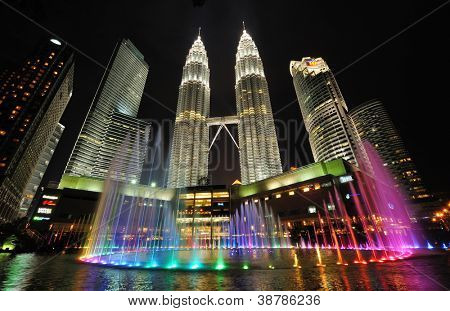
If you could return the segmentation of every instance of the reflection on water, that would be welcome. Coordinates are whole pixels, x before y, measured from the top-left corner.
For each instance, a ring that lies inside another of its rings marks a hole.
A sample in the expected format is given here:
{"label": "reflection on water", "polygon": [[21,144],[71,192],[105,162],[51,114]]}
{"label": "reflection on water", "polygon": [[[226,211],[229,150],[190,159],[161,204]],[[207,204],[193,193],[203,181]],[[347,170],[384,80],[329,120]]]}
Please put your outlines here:
{"label": "reflection on water", "polygon": [[[290,250],[291,264],[282,266],[279,259],[273,254],[267,254],[265,259],[279,265],[274,269],[230,269],[218,271],[187,271],[124,269],[83,264],[76,261],[74,255],[62,255],[54,257],[31,254],[16,255],[0,254],[0,290],[7,290],[446,290],[450,285],[450,274],[448,252],[433,255],[419,256],[406,260],[377,264],[340,266],[333,264],[334,257],[324,254],[325,267],[315,267],[315,259],[307,253]],[[296,261],[302,268],[294,267]]]}

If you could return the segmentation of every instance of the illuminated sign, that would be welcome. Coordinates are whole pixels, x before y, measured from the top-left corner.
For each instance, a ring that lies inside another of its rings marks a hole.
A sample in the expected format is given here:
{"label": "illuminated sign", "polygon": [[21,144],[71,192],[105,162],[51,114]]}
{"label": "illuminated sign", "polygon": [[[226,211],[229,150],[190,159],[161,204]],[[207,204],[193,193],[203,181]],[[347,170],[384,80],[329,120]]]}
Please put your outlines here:
{"label": "illuminated sign", "polygon": [[59,198],[58,196],[50,195],[43,195],[42,198],[45,199],[54,200],[58,200]]}
{"label": "illuminated sign", "polygon": [[52,200],[43,200],[41,203],[41,205],[46,206],[56,206],[56,203]]}
{"label": "illuminated sign", "polygon": [[317,211],[316,207],[312,206],[308,207],[308,212],[311,214],[318,212]]}
{"label": "illuminated sign", "polygon": [[52,209],[51,208],[39,207],[37,213],[40,214],[50,214],[52,213]]}
{"label": "illuminated sign", "polygon": [[48,217],[44,217],[37,216],[33,217],[33,220],[36,221],[50,220],[50,218]]}
{"label": "illuminated sign", "polygon": [[347,175],[345,176],[340,176],[339,179],[340,183],[346,183],[352,181],[353,181],[353,177],[351,175]]}
{"label": "illuminated sign", "polygon": [[325,182],[327,183],[323,183],[322,182],[321,187],[325,188],[326,187],[331,187],[332,185],[332,183],[330,182]]}
{"label": "illuminated sign", "polygon": [[315,66],[317,65],[317,61],[316,63],[315,59],[311,58],[307,60],[306,61],[307,66]]}
{"label": "illuminated sign", "polygon": [[359,193],[351,194],[347,193],[345,196],[345,198],[349,200],[351,197],[356,196],[360,196],[360,194]]}

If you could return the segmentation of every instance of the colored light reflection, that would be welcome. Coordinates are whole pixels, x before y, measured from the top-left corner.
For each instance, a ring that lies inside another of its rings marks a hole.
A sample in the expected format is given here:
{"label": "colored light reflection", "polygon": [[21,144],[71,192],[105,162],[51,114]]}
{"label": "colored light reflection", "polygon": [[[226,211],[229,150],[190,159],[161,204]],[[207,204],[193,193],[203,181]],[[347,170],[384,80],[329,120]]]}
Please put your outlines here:
{"label": "colored light reflection", "polygon": [[217,270],[221,270],[225,269],[225,265],[223,264],[217,264],[215,268]]}

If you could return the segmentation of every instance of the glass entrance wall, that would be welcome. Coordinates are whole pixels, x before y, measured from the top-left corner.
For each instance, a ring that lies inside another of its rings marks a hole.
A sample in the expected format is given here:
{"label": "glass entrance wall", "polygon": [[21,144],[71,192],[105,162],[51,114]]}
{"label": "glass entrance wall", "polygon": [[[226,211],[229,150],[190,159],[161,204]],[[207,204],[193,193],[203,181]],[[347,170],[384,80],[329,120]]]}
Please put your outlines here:
{"label": "glass entrance wall", "polygon": [[225,246],[225,241],[229,236],[230,206],[230,197],[228,189],[224,186],[211,186],[209,187],[200,187],[186,188],[179,191],[177,203],[178,209],[177,225],[179,229],[180,239],[180,246],[190,248],[215,248]]}

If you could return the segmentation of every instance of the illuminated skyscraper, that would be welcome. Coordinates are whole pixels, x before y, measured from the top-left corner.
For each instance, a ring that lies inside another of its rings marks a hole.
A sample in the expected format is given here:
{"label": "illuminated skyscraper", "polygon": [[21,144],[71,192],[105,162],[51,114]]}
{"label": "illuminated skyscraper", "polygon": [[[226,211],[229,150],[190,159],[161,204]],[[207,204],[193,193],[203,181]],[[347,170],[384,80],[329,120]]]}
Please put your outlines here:
{"label": "illuminated skyscraper", "polygon": [[347,115],[348,109],[338,85],[333,74],[325,61],[321,58],[304,57],[301,61],[291,61],[290,66],[290,71],[293,78],[294,85],[306,129],[309,134],[309,139],[314,159],[316,162],[323,161],[328,161],[339,158],[343,158],[353,164],[357,164],[356,157],[357,153],[364,154],[360,140]]}
{"label": "illuminated skyscraper", "polygon": [[52,39],[39,47],[36,53],[26,61],[20,69],[3,75],[3,79],[0,87],[0,223],[14,220],[19,214],[20,203],[27,185],[30,180],[42,154],[45,150],[72,95],[74,67],[72,50],[56,39]]}
{"label": "illuminated skyscraper", "polygon": [[[141,100],[149,68],[142,55],[129,39],[123,39],[117,44],[100,84],[65,171],[67,175],[93,177],[103,179],[107,177],[111,162],[119,151],[119,146],[124,165],[120,166],[125,170],[115,173],[116,178],[123,181],[139,182],[142,171],[142,164],[147,151],[148,131],[149,124],[136,118]],[[139,147],[139,153],[131,154],[130,150],[135,150],[135,146]],[[119,129],[126,129],[126,135]]]}
{"label": "illuminated skyscraper", "polygon": [[20,216],[26,216],[28,212],[37,191],[44,175],[51,160],[65,128],[63,125],[58,123],[47,144],[41,153],[38,160],[36,165],[22,195],[22,200],[20,206]]}
{"label": "illuminated skyscraper", "polygon": [[237,112],[239,120],[238,128],[240,155],[241,178],[244,185],[276,175],[281,174],[282,170],[277,138],[272,112],[270,99],[267,81],[265,75],[262,61],[255,43],[245,29],[244,30],[237,47],[235,71],[236,81],[235,88]]}
{"label": "illuminated skyscraper", "polygon": [[183,70],[178,99],[174,131],[172,139],[171,151],[169,169],[168,186],[178,188],[198,185],[200,180],[208,176],[208,150],[209,134],[206,120],[209,116],[210,110],[210,94],[209,79],[210,73],[208,65],[208,59],[205,47],[199,34],[188,53]]}
{"label": "illuminated skyscraper", "polygon": [[362,104],[351,111],[349,115],[352,119],[359,135],[363,141],[368,141],[376,150],[382,160],[384,165],[389,168],[398,186],[402,186],[407,193],[410,199],[422,199],[431,197],[426,190],[414,164],[401,138],[381,101],[377,100],[372,100]]}

